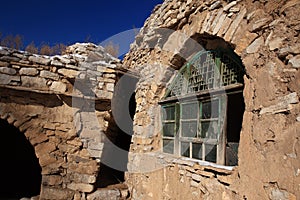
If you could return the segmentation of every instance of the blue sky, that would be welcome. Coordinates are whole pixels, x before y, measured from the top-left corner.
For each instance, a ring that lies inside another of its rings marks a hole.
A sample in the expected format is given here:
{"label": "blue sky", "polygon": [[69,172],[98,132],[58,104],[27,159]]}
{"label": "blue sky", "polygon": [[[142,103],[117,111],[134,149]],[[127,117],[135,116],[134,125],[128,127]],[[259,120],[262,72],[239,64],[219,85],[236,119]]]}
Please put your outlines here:
{"label": "blue sky", "polygon": [[[79,0],[24,0],[7,1],[1,1],[0,18],[0,31],[3,35],[12,34],[14,35],[19,34],[24,37],[24,45],[28,44],[33,40],[37,46],[44,42],[49,43],[49,45],[53,45],[57,43],[73,44],[75,42],[84,42],[88,36],[94,42],[99,43],[109,38],[114,35],[130,29],[142,27],[144,22],[156,5],[162,3],[164,0],[87,0],[83,1]],[[131,40],[129,37],[127,40]]]}

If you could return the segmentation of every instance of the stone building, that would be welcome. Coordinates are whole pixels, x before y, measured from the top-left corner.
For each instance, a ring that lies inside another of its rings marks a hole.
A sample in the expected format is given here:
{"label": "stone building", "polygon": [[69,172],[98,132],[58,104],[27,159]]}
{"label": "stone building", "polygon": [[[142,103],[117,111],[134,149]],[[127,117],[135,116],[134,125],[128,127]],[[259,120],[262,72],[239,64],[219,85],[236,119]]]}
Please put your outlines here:
{"label": "stone building", "polygon": [[[87,195],[102,187],[124,181],[124,173],[111,168],[105,162],[109,163],[108,155],[110,151],[109,144],[127,140],[127,147],[121,144],[122,148],[129,149],[130,137],[126,137],[116,126],[112,116],[111,107],[116,81],[124,74],[131,76],[121,66],[120,61],[106,53],[102,47],[90,43],[86,44],[76,44],[68,47],[66,55],[60,56],[41,56],[2,47],[0,51],[0,80],[1,92],[0,109],[1,117],[0,124],[3,144],[1,148],[2,161],[1,170],[4,174],[1,179],[1,198],[8,199],[8,198],[19,199],[23,197],[39,196],[36,199],[86,199]],[[113,195],[121,196],[122,186]],[[127,163],[119,163],[126,166]]]}
{"label": "stone building", "polygon": [[210,0],[202,1],[191,0],[183,1],[167,0],[161,5],[156,7],[152,14],[147,20],[130,51],[124,60],[124,65],[139,71],[140,75],[136,90],[136,99],[137,107],[134,120],[134,131],[128,165],[142,173],[128,173],[126,179],[133,199],[274,199],[300,199],[299,159],[300,109],[299,99],[300,85],[300,46],[299,39],[300,19],[297,13],[300,7],[300,0],[274,1],[224,1]]}
{"label": "stone building", "polygon": [[[45,57],[4,48],[0,48],[0,105],[1,127],[4,144],[1,151],[5,162],[1,171],[5,173],[6,188],[0,189],[8,194],[18,192],[16,198],[35,196],[40,199],[132,199],[136,200],[159,199],[248,199],[295,200],[300,198],[300,140],[300,105],[299,101],[300,87],[300,45],[299,41],[300,19],[298,15],[300,0],[271,1],[263,0],[252,1],[248,0],[231,1],[215,0],[166,0],[163,4],[156,7],[142,29],[122,62],[106,54],[103,49],[92,44],[76,44],[68,48],[67,54],[62,56]],[[15,141],[22,148],[10,149]]]}

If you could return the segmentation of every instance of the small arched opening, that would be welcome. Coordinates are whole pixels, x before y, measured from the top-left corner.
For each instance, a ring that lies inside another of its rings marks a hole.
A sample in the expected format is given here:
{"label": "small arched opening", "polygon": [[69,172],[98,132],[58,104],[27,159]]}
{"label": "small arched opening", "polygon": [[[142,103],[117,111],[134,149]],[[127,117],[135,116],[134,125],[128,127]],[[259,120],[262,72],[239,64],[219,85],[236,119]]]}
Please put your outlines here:
{"label": "small arched opening", "polygon": [[25,197],[31,197],[36,196],[40,194],[41,180],[41,169],[33,147],[27,139],[24,134],[20,132],[17,128],[10,124],[5,120],[0,119],[0,130],[1,136],[0,155],[1,161],[0,170],[2,174],[0,180],[1,184],[0,191],[0,199],[19,199]]}

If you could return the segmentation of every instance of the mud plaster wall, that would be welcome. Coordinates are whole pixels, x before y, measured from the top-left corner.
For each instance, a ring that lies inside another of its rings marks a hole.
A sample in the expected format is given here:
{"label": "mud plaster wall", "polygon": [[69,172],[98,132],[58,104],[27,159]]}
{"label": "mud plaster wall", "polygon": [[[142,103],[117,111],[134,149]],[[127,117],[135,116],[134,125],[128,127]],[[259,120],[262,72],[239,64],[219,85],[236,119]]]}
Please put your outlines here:
{"label": "mud plaster wall", "polygon": [[[130,164],[134,173],[127,173],[127,182],[130,186],[133,199],[283,199],[300,199],[300,161],[299,157],[300,145],[300,106],[299,102],[300,86],[300,46],[299,42],[300,20],[298,12],[300,8],[300,0],[272,1],[249,1],[245,0],[228,2],[222,1],[168,0],[156,8],[148,19],[124,60],[124,64],[139,71],[141,75],[136,91],[136,97],[137,107],[134,122],[134,135],[131,147]],[[233,169],[221,172],[216,168],[208,169],[194,162],[190,163],[177,158],[161,153],[161,139],[158,101],[163,97],[167,84],[184,62],[182,57],[186,59],[202,48],[189,42],[189,37],[202,44],[204,48],[214,48],[212,43],[204,41],[222,40],[234,50],[236,54],[240,56],[246,70],[245,80],[244,97],[246,106],[243,121],[239,150],[239,165]]]}

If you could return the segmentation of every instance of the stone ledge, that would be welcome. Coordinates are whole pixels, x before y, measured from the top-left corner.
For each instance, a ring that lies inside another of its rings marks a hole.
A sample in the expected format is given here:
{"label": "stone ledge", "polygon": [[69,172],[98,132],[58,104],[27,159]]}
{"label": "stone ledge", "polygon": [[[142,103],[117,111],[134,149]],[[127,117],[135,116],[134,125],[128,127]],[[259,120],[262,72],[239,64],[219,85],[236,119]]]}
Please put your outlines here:
{"label": "stone ledge", "polygon": [[205,161],[190,158],[182,157],[178,157],[174,155],[168,154],[162,152],[160,153],[153,153],[153,156],[158,158],[157,159],[163,160],[165,163],[172,164],[177,164],[179,165],[192,167],[194,169],[198,171],[202,171],[213,172],[221,174],[228,174],[226,175],[232,174],[235,168],[235,166],[226,166],[213,163]]}
{"label": "stone ledge", "polygon": [[69,93],[63,93],[56,91],[46,90],[42,90],[32,89],[28,87],[16,86],[0,85],[0,88],[3,88],[16,90],[21,91],[32,92],[42,94],[65,95],[63,96],[77,98],[82,98],[86,100],[102,101],[106,102],[112,100],[108,98],[92,97],[88,96],[80,95]]}

